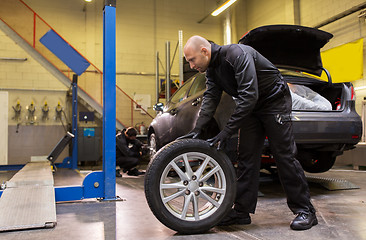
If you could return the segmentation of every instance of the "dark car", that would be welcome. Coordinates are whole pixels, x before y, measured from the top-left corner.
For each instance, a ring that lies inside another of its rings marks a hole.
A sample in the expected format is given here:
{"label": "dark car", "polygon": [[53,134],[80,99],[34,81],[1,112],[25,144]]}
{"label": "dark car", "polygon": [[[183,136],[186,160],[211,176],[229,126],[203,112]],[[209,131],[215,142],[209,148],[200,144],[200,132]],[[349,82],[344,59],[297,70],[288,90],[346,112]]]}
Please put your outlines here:
{"label": "dark car", "polygon": [[[361,139],[362,125],[360,116],[355,112],[355,93],[351,83],[332,83],[330,74],[322,66],[320,55],[320,49],[332,38],[332,34],[316,29],[301,26],[287,25],[271,25],[257,28],[249,32],[240,39],[239,43],[252,46],[279,68],[286,82],[298,86],[304,86],[326,99],[329,105],[329,110],[307,109],[293,109],[292,114],[293,129],[298,151],[297,157],[301,163],[305,171],[312,172],[323,172],[329,170],[333,165],[337,156],[341,155],[345,151],[353,148]],[[187,81],[171,98],[166,105],[158,104],[153,107],[159,113],[151,124],[148,130],[149,143],[153,153],[166,144],[187,133],[193,129],[197,118],[205,88],[205,75],[198,73]],[[235,107],[235,103],[230,96],[224,93],[214,117],[203,133],[203,139],[215,136],[224,127]],[[275,163],[266,141],[263,152],[262,167],[267,168]],[[231,159],[235,162],[237,137],[233,136],[232,141],[225,150]],[[319,77],[324,70],[328,77],[328,81],[321,80]]]}

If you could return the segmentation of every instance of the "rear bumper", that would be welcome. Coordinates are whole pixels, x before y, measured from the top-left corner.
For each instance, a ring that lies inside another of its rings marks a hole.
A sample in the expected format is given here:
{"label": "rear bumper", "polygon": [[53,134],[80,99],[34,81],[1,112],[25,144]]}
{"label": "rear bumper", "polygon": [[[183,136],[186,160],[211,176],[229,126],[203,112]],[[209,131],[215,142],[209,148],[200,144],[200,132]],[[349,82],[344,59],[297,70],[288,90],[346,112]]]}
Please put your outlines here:
{"label": "rear bumper", "polygon": [[323,112],[319,113],[315,112],[294,112],[292,117],[294,137],[297,144],[337,144],[356,145],[361,140],[362,134],[362,122],[360,116],[354,111],[347,110],[343,111]]}

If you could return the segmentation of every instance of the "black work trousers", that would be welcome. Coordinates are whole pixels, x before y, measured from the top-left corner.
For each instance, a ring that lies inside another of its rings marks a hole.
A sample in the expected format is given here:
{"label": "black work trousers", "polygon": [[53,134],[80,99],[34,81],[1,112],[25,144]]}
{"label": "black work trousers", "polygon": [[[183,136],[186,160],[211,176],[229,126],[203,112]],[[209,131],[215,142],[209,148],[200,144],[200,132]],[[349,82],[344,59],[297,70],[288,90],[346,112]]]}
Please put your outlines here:
{"label": "black work trousers", "polygon": [[125,170],[129,170],[137,166],[139,162],[139,159],[136,157],[131,157],[119,156],[121,157],[117,157],[116,161],[116,165],[120,167],[120,168]]}
{"label": "black work trousers", "polygon": [[292,131],[292,123],[289,118],[291,111],[286,111],[285,115],[271,114],[258,114],[254,113],[243,122],[239,135],[239,150],[237,180],[237,193],[234,207],[236,210],[248,213],[254,213],[256,208],[259,182],[259,175],[262,150],[266,135],[268,138],[271,151],[275,159],[280,180],[283,188],[287,196],[287,203],[289,207],[294,214],[301,212],[316,212],[310,201],[310,197],[308,185],[302,167],[295,157],[297,152]]}

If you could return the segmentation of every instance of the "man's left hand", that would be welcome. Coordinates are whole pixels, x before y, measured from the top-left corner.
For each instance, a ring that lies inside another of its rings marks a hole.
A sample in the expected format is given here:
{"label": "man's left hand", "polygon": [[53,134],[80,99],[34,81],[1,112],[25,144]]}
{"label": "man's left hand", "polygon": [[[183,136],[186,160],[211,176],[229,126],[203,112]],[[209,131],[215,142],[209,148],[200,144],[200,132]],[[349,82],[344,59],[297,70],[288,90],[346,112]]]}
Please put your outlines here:
{"label": "man's left hand", "polygon": [[223,149],[225,144],[225,143],[230,136],[227,132],[223,130],[218,135],[213,138],[207,140],[207,142],[209,142],[211,147],[218,143],[217,150]]}

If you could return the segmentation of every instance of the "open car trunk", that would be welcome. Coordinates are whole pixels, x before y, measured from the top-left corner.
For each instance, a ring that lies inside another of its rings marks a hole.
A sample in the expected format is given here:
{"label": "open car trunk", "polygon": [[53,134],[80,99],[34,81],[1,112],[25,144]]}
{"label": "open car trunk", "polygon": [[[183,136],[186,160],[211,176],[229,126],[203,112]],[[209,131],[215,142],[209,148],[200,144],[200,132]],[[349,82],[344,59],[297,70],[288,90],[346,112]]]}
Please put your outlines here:
{"label": "open car trunk", "polygon": [[[270,25],[256,28],[245,34],[239,41],[239,43],[251,46],[272,62],[277,67],[281,69],[281,72],[287,82],[291,90],[292,103],[294,111],[335,111],[342,110],[347,99],[341,99],[349,96],[346,84],[332,84],[330,74],[323,68],[321,59],[320,50],[334,35],[321,30],[303,26],[291,25]],[[323,69],[326,73],[330,82],[326,82],[316,77],[321,75]],[[312,75],[303,74],[305,72]]]}
{"label": "open car trunk", "polygon": [[295,89],[291,85],[300,87],[304,86],[309,89],[315,93],[313,94],[319,94],[318,99],[320,98],[324,99],[321,101],[327,101],[329,105],[329,108],[325,109],[318,108],[309,106],[307,107],[303,107],[306,105],[305,101],[313,101],[313,103],[317,104],[319,103],[311,99],[305,99],[304,96],[299,96],[300,102],[302,98],[304,102],[301,106],[296,108],[296,103],[294,97],[295,92],[292,91],[293,107],[293,111],[339,111],[343,109],[343,106],[346,100],[347,92],[347,83],[335,83],[330,85],[329,83],[310,77],[306,77],[306,75],[302,74],[305,77],[301,77],[292,75],[283,74],[284,79],[289,85],[291,90]]}

